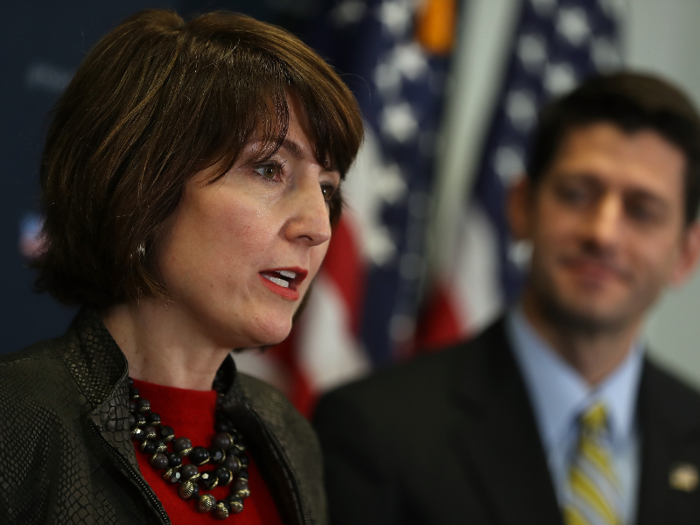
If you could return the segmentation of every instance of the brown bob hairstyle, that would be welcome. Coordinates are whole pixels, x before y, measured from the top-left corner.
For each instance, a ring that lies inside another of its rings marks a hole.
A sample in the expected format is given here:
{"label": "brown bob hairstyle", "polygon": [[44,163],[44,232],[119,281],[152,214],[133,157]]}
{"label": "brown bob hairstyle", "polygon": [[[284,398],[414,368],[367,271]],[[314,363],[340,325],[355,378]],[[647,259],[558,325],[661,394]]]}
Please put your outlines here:
{"label": "brown bob hairstyle", "polygon": [[[104,307],[144,296],[168,298],[151,256],[153,247],[179,203],[188,180],[199,171],[214,165],[220,166],[211,182],[220,179],[233,165],[252,136],[264,143],[255,161],[271,156],[282,144],[290,124],[287,96],[297,96],[307,115],[318,161],[326,168],[338,170],[344,176],[355,157],[363,138],[363,124],[355,98],[336,73],[304,43],[280,28],[234,13],[218,12],[202,15],[186,22],[174,12],[148,9],[129,18],[101,39],[88,54],[54,109],[42,159],[41,180],[46,248],[36,265],[40,272],[35,285],[38,291],[47,291],[64,303]],[[339,217],[342,203],[339,194],[331,204],[330,218],[333,225]]]}

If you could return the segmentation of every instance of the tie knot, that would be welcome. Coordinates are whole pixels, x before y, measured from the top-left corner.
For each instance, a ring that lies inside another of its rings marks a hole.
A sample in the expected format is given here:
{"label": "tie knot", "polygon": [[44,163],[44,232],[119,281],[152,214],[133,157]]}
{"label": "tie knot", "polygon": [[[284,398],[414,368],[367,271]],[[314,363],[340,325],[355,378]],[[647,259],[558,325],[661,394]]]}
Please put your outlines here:
{"label": "tie knot", "polygon": [[581,423],[584,431],[595,432],[599,432],[607,428],[607,415],[605,405],[601,402],[597,402],[584,411],[581,416]]}

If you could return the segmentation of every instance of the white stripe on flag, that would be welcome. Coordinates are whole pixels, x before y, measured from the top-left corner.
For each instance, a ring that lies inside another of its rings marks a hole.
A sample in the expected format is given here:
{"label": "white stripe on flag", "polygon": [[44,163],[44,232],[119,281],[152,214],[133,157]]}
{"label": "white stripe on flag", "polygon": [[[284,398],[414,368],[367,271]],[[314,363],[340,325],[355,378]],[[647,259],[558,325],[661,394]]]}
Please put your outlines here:
{"label": "white stripe on flag", "polygon": [[349,330],[350,313],[332,281],[322,274],[315,280],[313,292],[304,315],[304,323],[300,330],[297,348],[300,366],[308,379],[311,389],[317,392],[323,391],[362,376],[369,372],[371,366],[364,352]]}
{"label": "white stripe on flag", "polygon": [[452,290],[452,299],[458,310],[456,313],[464,334],[473,334],[478,332],[493,320],[500,312],[503,306],[497,241],[498,237],[491,222],[485,215],[480,205],[472,201],[462,213],[460,224],[459,240],[455,248],[455,256],[446,282],[451,285],[447,290]]}

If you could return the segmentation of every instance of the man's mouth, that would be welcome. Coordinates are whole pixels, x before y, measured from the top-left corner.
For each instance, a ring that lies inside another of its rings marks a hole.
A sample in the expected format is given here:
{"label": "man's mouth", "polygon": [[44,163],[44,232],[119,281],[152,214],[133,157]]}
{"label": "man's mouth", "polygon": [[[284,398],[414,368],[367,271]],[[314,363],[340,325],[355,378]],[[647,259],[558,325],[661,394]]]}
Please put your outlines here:
{"label": "man's mouth", "polygon": [[626,272],[616,265],[608,262],[586,257],[566,259],[565,264],[568,268],[584,278],[598,280],[606,280],[610,279],[623,280],[626,278]]}

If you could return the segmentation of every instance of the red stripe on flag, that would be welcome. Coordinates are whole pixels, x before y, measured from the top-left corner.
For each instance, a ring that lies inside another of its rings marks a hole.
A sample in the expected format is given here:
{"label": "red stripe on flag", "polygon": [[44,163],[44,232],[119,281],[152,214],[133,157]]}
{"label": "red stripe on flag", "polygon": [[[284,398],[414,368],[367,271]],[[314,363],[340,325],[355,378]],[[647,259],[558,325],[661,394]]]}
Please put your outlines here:
{"label": "red stripe on flag", "polygon": [[441,285],[435,287],[419,321],[416,333],[416,350],[421,351],[431,351],[455,343],[467,336],[462,326],[455,303],[447,287]]}

